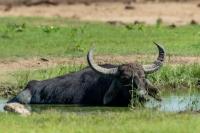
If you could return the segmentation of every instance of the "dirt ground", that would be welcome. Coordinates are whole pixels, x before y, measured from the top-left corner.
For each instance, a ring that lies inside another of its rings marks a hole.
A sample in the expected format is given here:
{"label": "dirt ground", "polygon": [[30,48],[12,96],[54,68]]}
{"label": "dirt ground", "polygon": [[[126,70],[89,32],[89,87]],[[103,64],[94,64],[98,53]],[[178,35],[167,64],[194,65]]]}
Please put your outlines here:
{"label": "dirt ground", "polygon": [[[83,21],[95,21],[112,22],[112,21],[133,23],[136,21],[144,22],[148,24],[155,24],[159,17],[165,24],[172,24],[181,25],[191,23],[200,23],[200,2],[190,2],[176,3],[178,2],[152,3],[117,3],[109,3],[75,4],[69,4],[53,6],[52,5],[26,6],[10,6],[0,5],[0,16],[33,16],[56,17],[63,17],[75,19]],[[35,69],[52,67],[63,64],[86,64],[85,58],[52,58],[45,61],[39,58],[35,58],[33,59],[28,59],[6,60],[0,60],[0,77],[2,77],[9,72],[20,70],[26,70],[28,69],[33,70]],[[147,55],[131,55],[129,56],[106,56],[96,57],[96,60],[100,63],[125,63],[134,61],[151,60],[153,61],[155,57],[154,56],[150,57]],[[200,57],[185,57],[175,56],[169,57],[169,55],[166,59],[166,63],[175,64],[182,64],[200,63]]]}
{"label": "dirt ground", "polygon": [[181,25],[191,23],[200,23],[200,1],[198,2],[183,2],[177,3],[179,2],[149,3],[121,3],[117,2],[113,3],[94,3],[86,4],[88,3],[77,4],[73,4],[55,5],[57,6],[49,5],[27,6],[16,6],[6,5],[8,6],[2,5],[0,7],[0,16],[32,16],[59,17],[63,17],[75,19],[85,21],[104,21],[102,22],[114,21],[134,23],[135,21],[144,22],[148,24],[155,24],[158,19],[162,19],[163,22],[167,24],[174,24]]}
{"label": "dirt ground", "polygon": [[[25,59],[9,60],[1,60],[0,63],[0,69],[1,67],[0,73],[10,72],[20,70],[33,70],[41,68],[47,68],[54,67],[58,65],[76,65],[87,64],[86,59],[82,57],[78,58],[73,58],[67,57],[69,58],[51,58],[47,59],[41,58]],[[142,62],[151,61],[153,62],[156,58],[155,56],[143,55],[130,55],[128,56],[96,56],[95,58],[96,62],[100,64],[105,63],[109,63],[118,64],[134,62]],[[165,63],[168,64],[174,65],[181,64],[188,64],[199,63],[200,61],[200,57],[192,57],[172,56],[167,56],[166,59]]]}
{"label": "dirt ground", "polygon": [[[31,71],[39,69],[53,68],[59,65],[87,65],[86,58],[82,57],[78,58],[67,57],[69,58],[64,57],[66,58],[40,58],[20,59],[16,59],[12,60],[8,59],[6,60],[4,59],[0,60],[0,83],[6,83],[6,82],[11,80],[11,79],[15,80],[17,79],[13,79],[12,74],[18,71],[30,70]],[[95,60],[98,64],[109,63],[114,64],[118,64],[134,62],[141,62],[142,64],[146,64],[147,60],[150,64],[149,60],[153,62],[156,58],[155,56],[143,55],[130,55],[126,56],[95,56]],[[187,64],[200,63],[200,57],[195,57],[171,56],[167,56],[165,62],[165,64],[175,65],[182,64]]]}
{"label": "dirt ground", "polygon": [[[6,81],[8,77],[10,77],[12,73],[16,71],[31,70],[35,70],[45,68],[50,68],[55,67],[59,65],[87,65],[86,58],[81,57],[79,58],[75,58],[70,57],[66,58],[34,58],[28,59],[4,60],[5,59],[0,60],[0,82],[2,82]],[[142,62],[152,61],[153,62],[156,58],[155,56],[143,55],[129,55],[127,56],[95,56],[95,60],[98,64],[109,63],[114,64],[118,64],[134,62],[141,62],[142,64],[146,64]],[[185,57],[183,56],[166,56],[165,64],[175,65],[182,64],[187,64],[200,63],[200,57],[196,56]]]}

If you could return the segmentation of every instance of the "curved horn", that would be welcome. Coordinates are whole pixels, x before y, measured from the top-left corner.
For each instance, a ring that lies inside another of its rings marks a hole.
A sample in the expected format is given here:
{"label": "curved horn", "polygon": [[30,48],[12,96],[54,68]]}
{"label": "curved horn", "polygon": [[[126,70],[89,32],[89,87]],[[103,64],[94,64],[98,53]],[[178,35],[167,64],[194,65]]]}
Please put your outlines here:
{"label": "curved horn", "polygon": [[87,55],[87,60],[90,67],[96,72],[101,73],[99,74],[110,75],[116,75],[118,71],[118,68],[111,68],[107,69],[109,68],[104,68],[98,65],[94,62],[93,55],[93,50],[95,49],[90,49],[90,50]]}
{"label": "curved horn", "polygon": [[153,43],[157,46],[159,53],[159,54],[156,61],[153,62],[155,63],[147,65],[143,65],[144,70],[146,74],[149,74],[154,72],[160,69],[163,64],[165,57],[165,52],[163,48],[158,44],[155,42]]}

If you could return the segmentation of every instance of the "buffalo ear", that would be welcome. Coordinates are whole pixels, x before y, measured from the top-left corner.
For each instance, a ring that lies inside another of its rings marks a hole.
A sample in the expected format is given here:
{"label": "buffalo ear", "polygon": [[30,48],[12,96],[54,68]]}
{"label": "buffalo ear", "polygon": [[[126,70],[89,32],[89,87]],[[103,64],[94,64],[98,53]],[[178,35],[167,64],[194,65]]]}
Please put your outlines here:
{"label": "buffalo ear", "polygon": [[105,94],[103,100],[103,104],[106,105],[110,103],[117,95],[117,94],[119,91],[119,86],[120,86],[119,82],[115,79],[114,79],[111,84],[108,90]]}

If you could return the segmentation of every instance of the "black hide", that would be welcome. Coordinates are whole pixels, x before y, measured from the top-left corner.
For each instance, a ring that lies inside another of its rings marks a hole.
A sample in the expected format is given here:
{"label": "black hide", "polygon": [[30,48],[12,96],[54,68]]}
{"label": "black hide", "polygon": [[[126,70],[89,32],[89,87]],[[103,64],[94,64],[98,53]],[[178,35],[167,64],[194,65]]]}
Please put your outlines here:
{"label": "black hide", "polygon": [[[95,106],[99,106],[103,105],[103,99],[106,92],[109,88],[111,84],[115,77],[103,75],[94,72],[91,68],[87,67],[86,68],[78,72],[76,72],[68,74],[54,78],[41,81],[30,81],[27,85],[25,89],[15,97],[9,101],[8,102],[8,103],[12,102],[16,102],[28,104],[74,104]],[[107,105],[112,106],[127,106],[130,102],[130,98],[131,100],[129,89],[130,91],[131,87],[125,86],[124,87],[120,87],[116,97]],[[106,64],[105,65],[101,65],[102,67],[109,68],[115,67],[117,66]]]}

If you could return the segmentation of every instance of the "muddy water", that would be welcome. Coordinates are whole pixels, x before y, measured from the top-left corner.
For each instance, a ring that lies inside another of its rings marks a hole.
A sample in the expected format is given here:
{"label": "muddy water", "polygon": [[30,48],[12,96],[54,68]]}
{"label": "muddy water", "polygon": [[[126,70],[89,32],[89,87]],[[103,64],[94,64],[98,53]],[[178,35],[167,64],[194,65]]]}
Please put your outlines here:
{"label": "muddy water", "polygon": [[[191,111],[195,111],[200,110],[200,95],[193,95],[191,96],[170,96],[164,97],[162,102],[156,102],[155,100],[151,100],[145,104],[145,107],[148,108],[155,110],[166,112],[172,112]],[[32,105],[28,107],[34,112],[40,112],[44,110],[55,110],[63,112],[83,112],[106,111],[127,111],[130,109],[126,107],[81,107],[77,105]],[[3,112],[3,107],[5,104],[7,100],[3,99],[0,99],[0,112]]]}
{"label": "muddy water", "polygon": [[145,106],[148,108],[154,109],[165,112],[173,112],[190,111],[196,111],[200,110],[200,95],[194,95],[190,96],[170,96],[164,97],[162,102],[157,102],[153,100],[148,102]]}

